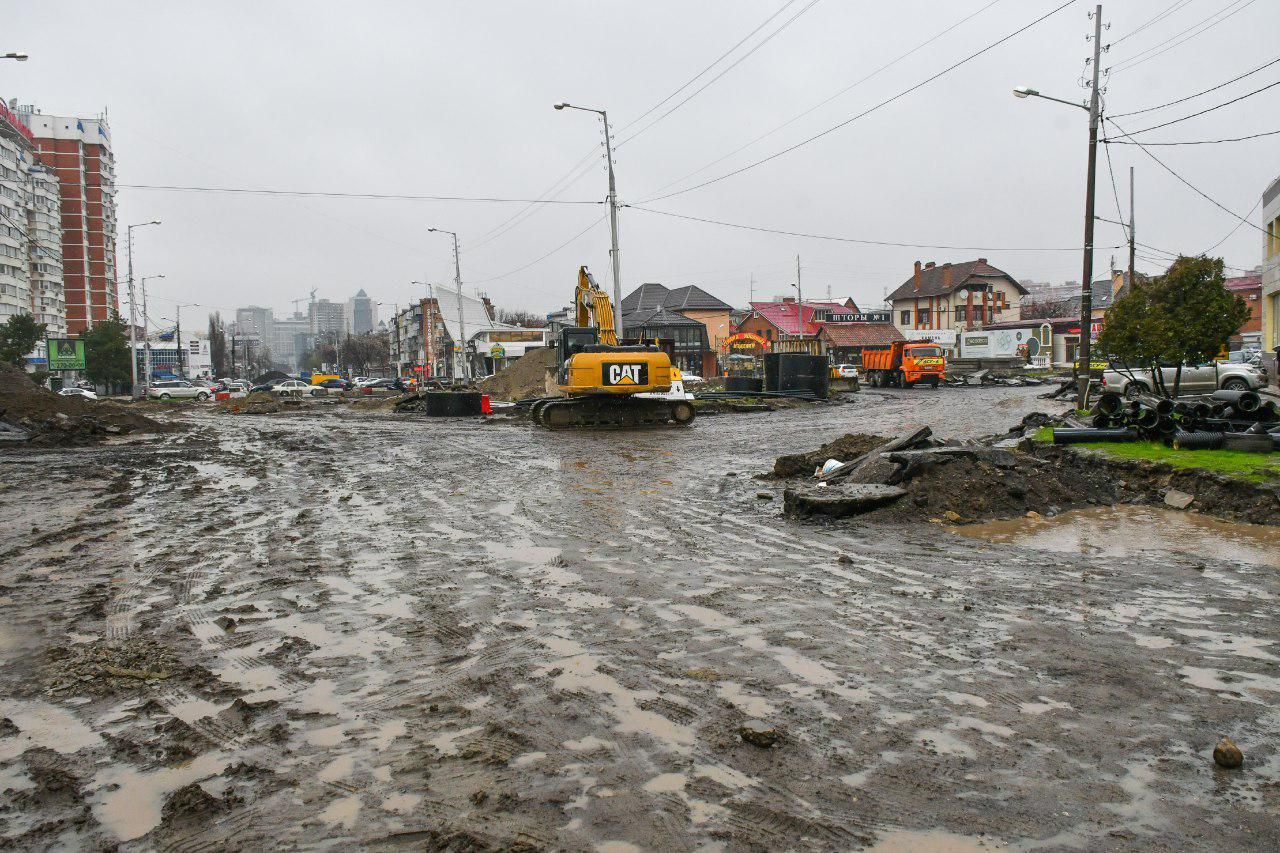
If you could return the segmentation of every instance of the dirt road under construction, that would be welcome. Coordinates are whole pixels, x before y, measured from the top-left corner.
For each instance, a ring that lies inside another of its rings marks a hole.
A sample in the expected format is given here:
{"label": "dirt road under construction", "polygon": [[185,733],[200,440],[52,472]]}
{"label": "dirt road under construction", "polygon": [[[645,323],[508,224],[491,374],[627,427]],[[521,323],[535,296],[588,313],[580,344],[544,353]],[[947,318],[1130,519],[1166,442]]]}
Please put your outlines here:
{"label": "dirt road under construction", "polygon": [[[780,454],[813,448],[847,431],[888,435],[925,423],[942,436],[998,433],[1045,404],[1031,387],[866,392],[844,407],[703,418],[687,430],[581,433],[329,409],[301,415],[193,415],[191,430],[88,448],[0,453],[0,843],[24,849],[57,846],[185,851],[352,845],[389,849],[777,850],[786,849],[1273,849],[1280,832],[1280,633],[1277,572],[1204,554],[1082,558],[957,537],[938,526],[797,523],[780,515],[781,484],[752,479]],[[1216,769],[1209,752],[1224,733],[1246,752],[1242,770]]]}

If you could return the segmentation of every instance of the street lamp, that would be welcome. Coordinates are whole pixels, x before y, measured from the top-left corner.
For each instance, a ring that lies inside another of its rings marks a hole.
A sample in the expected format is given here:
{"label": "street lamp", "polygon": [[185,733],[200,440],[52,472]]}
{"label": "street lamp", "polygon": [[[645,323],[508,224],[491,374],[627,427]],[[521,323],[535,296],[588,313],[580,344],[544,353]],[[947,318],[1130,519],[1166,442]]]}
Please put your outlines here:
{"label": "street lamp", "polygon": [[163,273],[151,276],[141,277],[142,295],[143,304],[142,308],[144,337],[144,375],[143,379],[144,397],[149,391],[149,384],[151,373],[151,351],[149,337],[149,322],[147,304],[147,294],[146,283],[148,279],[162,279],[166,277]]}
{"label": "street lamp", "polygon": [[152,220],[147,222],[135,224],[127,226],[128,283],[130,307],[130,335],[131,387],[131,397],[136,400],[138,396],[138,386],[136,350],[136,305],[133,274],[132,239],[132,230],[135,228],[161,224],[161,220]]}
{"label": "street lamp", "polygon": [[429,233],[442,233],[450,235],[453,240],[455,263],[455,285],[457,292],[457,301],[459,324],[459,339],[456,343],[459,349],[457,374],[466,382],[469,378],[469,368],[466,351],[466,337],[460,274],[460,259],[458,241],[458,235],[454,232],[436,228],[428,228]]}
{"label": "street lamp", "polygon": [[1038,90],[1023,85],[1013,88],[1013,95],[1021,99],[1035,97],[1084,109],[1089,113],[1088,153],[1085,198],[1084,242],[1081,304],[1080,346],[1078,352],[1079,366],[1077,370],[1078,408],[1087,408],[1090,383],[1092,309],[1091,298],[1095,210],[1095,194],[1098,128],[1100,115],[1099,67],[1101,51],[1102,7],[1098,4],[1094,13],[1095,30],[1093,38],[1092,81],[1088,105],[1041,94]]}
{"label": "street lamp", "polygon": [[611,253],[617,333],[619,341],[624,337],[624,329],[620,274],[620,259],[618,241],[617,198],[610,129],[606,111],[572,105],[566,102],[553,105],[555,110],[572,109],[595,113],[602,117],[605,130],[605,145],[608,174],[608,199],[610,214],[611,240]]}
{"label": "street lamp", "polygon": [[15,60],[21,62],[28,61],[29,55],[24,52],[10,52],[3,54],[0,58]]}

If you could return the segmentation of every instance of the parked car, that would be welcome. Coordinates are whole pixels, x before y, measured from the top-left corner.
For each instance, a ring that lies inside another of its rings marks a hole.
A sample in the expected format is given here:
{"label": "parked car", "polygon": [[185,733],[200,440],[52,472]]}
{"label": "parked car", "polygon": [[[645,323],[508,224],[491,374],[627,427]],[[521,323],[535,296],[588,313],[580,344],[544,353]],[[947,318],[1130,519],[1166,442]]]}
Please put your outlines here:
{"label": "parked car", "polygon": [[[1266,385],[1265,373],[1258,368],[1246,363],[1216,362],[1208,364],[1183,366],[1179,383],[1179,395],[1209,394],[1216,390],[1256,390]],[[1103,390],[1120,392],[1128,399],[1133,399],[1143,394],[1151,393],[1154,388],[1151,369],[1129,369],[1113,361],[1103,373],[1102,382]],[[1172,394],[1177,366],[1160,367],[1164,385]]]}
{"label": "parked car", "polygon": [[349,391],[354,387],[353,383],[347,380],[338,378],[331,378],[323,381],[317,385],[313,386],[324,389],[326,393],[333,392]]}
{"label": "parked car", "polygon": [[60,396],[74,396],[81,397],[92,400],[98,400],[98,396],[95,391],[79,387],[67,387],[59,391]]}
{"label": "parked car", "polygon": [[851,364],[837,364],[832,366],[832,374],[833,378],[841,378],[850,379],[858,377],[858,371],[856,366]]}
{"label": "parked car", "polygon": [[370,379],[366,381],[362,387],[377,389],[389,389],[394,387],[395,380],[387,378],[379,378],[377,379]]}
{"label": "parked car", "polygon": [[256,385],[252,385],[249,389],[249,393],[257,393],[261,392],[268,393],[272,391],[276,382],[268,382]]}
{"label": "parked car", "polygon": [[326,392],[318,386],[313,386],[306,382],[295,379],[290,379],[275,383],[270,389],[274,393],[284,396],[318,396]]}
{"label": "parked car", "polygon": [[162,400],[179,399],[193,399],[202,402],[212,399],[212,390],[185,380],[163,380],[151,383],[148,393],[149,397]]}
{"label": "parked car", "polygon": [[252,389],[251,383],[245,380],[231,380],[226,383],[227,389],[233,392],[240,392],[249,393]]}
{"label": "parked car", "polygon": [[702,377],[688,372],[681,371],[681,378],[684,383],[689,384],[694,384],[701,383],[704,381]]}

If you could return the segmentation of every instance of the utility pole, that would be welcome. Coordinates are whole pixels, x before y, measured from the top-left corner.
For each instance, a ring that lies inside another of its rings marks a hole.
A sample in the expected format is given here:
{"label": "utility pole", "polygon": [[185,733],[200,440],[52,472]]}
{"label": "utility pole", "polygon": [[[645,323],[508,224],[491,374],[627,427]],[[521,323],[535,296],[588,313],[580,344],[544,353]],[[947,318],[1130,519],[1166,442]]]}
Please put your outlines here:
{"label": "utility pole", "polygon": [[805,326],[803,316],[803,299],[801,285],[801,266],[800,255],[797,253],[796,260],[797,281],[796,285],[797,291],[799,326],[799,337],[803,340]]}
{"label": "utility pole", "polygon": [[620,344],[625,335],[622,304],[617,208],[617,198],[614,165],[612,155],[611,131],[606,111],[601,110],[604,126],[605,142],[608,173],[608,198],[610,213],[611,247],[612,270],[616,311],[617,336]]}
{"label": "utility pole", "polygon": [[1089,107],[1089,130],[1084,232],[1084,248],[1082,282],[1079,363],[1077,374],[1078,399],[1077,408],[1088,408],[1088,395],[1090,384],[1092,309],[1091,295],[1093,263],[1095,206],[1095,187],[1097,156],[1097,142],[1100,113],[1100,94],[1099,87],[1102,21],[1102,4],[1095,7],[1094,20],[1095,28],[1093,38],[1092,79]]}
{"label": "utility pole", "polygon": [[614,304],[616,335],[620,343],[625,332],[623,319],[617,211],[617,198],[611,134],[607,111],[577,106],[564,102],[553,106],[557,111],[567,108],[599,114],[603,119],[608,179],[608,196],[611,236],[611,253],[614,295]]}
{"label": "utility pole", "polygon": [[176,319],[175,328],[177,351],[176,349],[178,373],[179,377],[185,379],[185,373],[183,369],[183,356],[181,335],[180,314],[182,305],[176,305]]}
{"label": "utility pole", "polygon": [[1135,185],[1134,166],[1129,168],[1130,186],[1130,205],[1131,211],[1129,227],[1129,256],[1128,265],[1129,285],[1131,289],[1136,285],[1135,271],[1135,247],[1136,243],[1135,226]]}
{"label": "utility pole", "polygon": [[149,317],[147,305],[147,280],[151,278],[166,278],[163,274],[141,277],[142,304],[142,313],[144,336],[144,370],[143,383],[144,397],[149,393],[149,389],[151,373],[151,351],[149,337]]}
{"label": "utility pole", "polygon": [[139,394],[137,360],[136,319],[136,303],[134,287],[132,247],[132,226],[127,226],[128,287],[130,307],[130,350],[131,384],[130,395],[132,399],[139,399]]}
{"label": "utility pole", "polygon": [[750,277],[749,286],[749,304],[754,301],[754,273],[751,273]]}

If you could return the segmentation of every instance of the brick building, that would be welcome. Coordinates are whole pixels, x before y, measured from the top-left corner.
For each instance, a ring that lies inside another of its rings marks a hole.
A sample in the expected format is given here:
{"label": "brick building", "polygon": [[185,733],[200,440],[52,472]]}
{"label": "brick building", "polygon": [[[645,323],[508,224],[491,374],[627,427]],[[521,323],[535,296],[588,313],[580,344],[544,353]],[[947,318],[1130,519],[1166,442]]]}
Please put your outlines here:
{"label": "brick building", "polygon": [[913,275],[888,296],[888,300],[892,306],[894,323],[907,338],[933,337],[948,346],[954,343],[956,332],[977,330],[994,323],[1020,317],[1020,302],[1027,289],[1005,272],[989,264],[985,257],[974,261],[952,264],[916,263]]}
{"label": "brick building", "polygon": [[1231,292],[1243,298],[1250,308],[1250,317],[1230,339],[1230,346],[1232,350],[1244,348],[1258,349],[1261,345],[1262,335],[1262,276],[1260,266],[1256,272],[1242,276],[1227,278],[1224,282],[1224,287]]}
{"label": "brick building", "polygon": [[76,335],[118,312],[117,278],[115,265],[117,228],[114,194],[115,172],[109,129],[105,116],[94,118],[63,117],[42,114],[30,106],[21,106],[18,114],[33,133],[40,161],[53,171],[59,182],[61,207],[63,283],[67,333]]}

